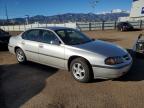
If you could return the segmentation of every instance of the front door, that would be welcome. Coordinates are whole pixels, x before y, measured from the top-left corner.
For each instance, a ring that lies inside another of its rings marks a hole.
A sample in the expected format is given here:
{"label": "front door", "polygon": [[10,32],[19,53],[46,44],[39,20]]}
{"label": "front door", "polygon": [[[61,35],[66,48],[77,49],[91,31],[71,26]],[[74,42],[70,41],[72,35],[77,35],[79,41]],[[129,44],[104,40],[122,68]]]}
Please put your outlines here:
{"label": "front door", "polygon": [[58,41],[59,40],[56,35],[52,32],[48,30],[42,30],[41,33],[41,43],[39,45],[39,54],[40,62],[51,66],[62,68],[64,68],[64,61],[65,63],[64,54],[64,50],[65,50],[64,46],[63,46],[60,44],[55,44],[51,42],[54,42],[56,40]]}

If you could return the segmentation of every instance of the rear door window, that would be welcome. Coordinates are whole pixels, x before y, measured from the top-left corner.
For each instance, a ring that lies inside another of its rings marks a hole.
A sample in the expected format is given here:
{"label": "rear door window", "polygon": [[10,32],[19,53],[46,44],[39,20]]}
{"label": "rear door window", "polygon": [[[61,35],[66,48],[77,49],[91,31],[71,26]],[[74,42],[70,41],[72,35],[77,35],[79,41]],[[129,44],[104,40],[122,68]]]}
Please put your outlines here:
{"label": "rear door window", "polygon": [[38,30],[32,30],[25,32],[22,36],[23,39],[26,40],[35,41],[39,41],[40,34],[40,30],[36,29]]}

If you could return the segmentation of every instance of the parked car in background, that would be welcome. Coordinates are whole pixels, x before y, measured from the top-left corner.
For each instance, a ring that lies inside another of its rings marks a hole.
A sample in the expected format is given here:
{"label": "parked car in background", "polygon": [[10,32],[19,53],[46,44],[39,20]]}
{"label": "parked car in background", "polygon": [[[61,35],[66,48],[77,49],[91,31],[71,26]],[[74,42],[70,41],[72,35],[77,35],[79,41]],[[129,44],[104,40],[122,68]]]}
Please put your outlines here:
{"label": "parked car in background", "polygon": [[0,47],[7,47],[8,45],[9,40],[11,36],[9,33],[1,29],[0,30]]}
{"label": "parked car in background", "polygon": [[139,54],[140,54],[144,55],[144,34],[140,34],[138,37],[138,38],[135,43],[134,46],[133,51]]}
{"label": "parked car in background", "polygon": [[119,77],[127,73],[130,68],[132,64],[132,59],[128,52],[124,49],[114,44],[98,40],[95,40],[91,39],[81,32],[77,30],[68,28],[60,27],[50,27],[46,28],[36,28],[28,30],[19,35],[15,37],[11,37],[9,43],[9,51],[14,54],[16,54],[17,59],[19,63],[24,63],[28,60],[29,61],[33,61],[42,64],[47,65],[58,68],[69,70],[74,78],[77,80],[81,82],[88,82],[94,78],[106,79],[110,79]]}
{"label": "parked car in background", "polygon": [[134,29],[134,28],[130,23],[126,22],[119,22],[117,25],[117,30],[122,31],[130,31]]}

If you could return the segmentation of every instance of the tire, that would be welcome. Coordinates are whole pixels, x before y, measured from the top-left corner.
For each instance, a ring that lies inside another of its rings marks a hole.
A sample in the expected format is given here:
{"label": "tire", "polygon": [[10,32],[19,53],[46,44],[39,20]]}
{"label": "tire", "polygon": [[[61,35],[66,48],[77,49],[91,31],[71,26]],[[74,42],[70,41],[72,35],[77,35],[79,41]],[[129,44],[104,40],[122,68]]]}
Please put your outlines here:
{"label": "tire", "polygon": [[120,29],[121,33],[122,32],[124,31],[122,26]]}
{"label": "tire", "polygon": [[26,57],[22,49],[18,48],[16,50],[16,55],[17,61],[21,64],[25,64],[27,62]]}
{"label": "tire", "polygon": [[77,58],[73,60],[70,65],[70,69],[71,73],[75,80],[80,81],[78,82],[86,83],[90,82],[93,78],[93,75],[91,70],[93,70],[91,68],[85,59],[81,58]]}

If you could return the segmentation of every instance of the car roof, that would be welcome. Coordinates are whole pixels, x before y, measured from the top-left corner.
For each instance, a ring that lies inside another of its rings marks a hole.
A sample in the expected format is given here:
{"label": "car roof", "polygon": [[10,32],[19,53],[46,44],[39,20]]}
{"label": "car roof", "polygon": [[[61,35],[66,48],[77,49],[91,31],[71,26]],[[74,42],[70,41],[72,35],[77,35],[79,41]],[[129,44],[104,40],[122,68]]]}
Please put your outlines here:
{"label": "car roof", "polygon": [[119,24],[129,24],[129,22],[119,22]]}

